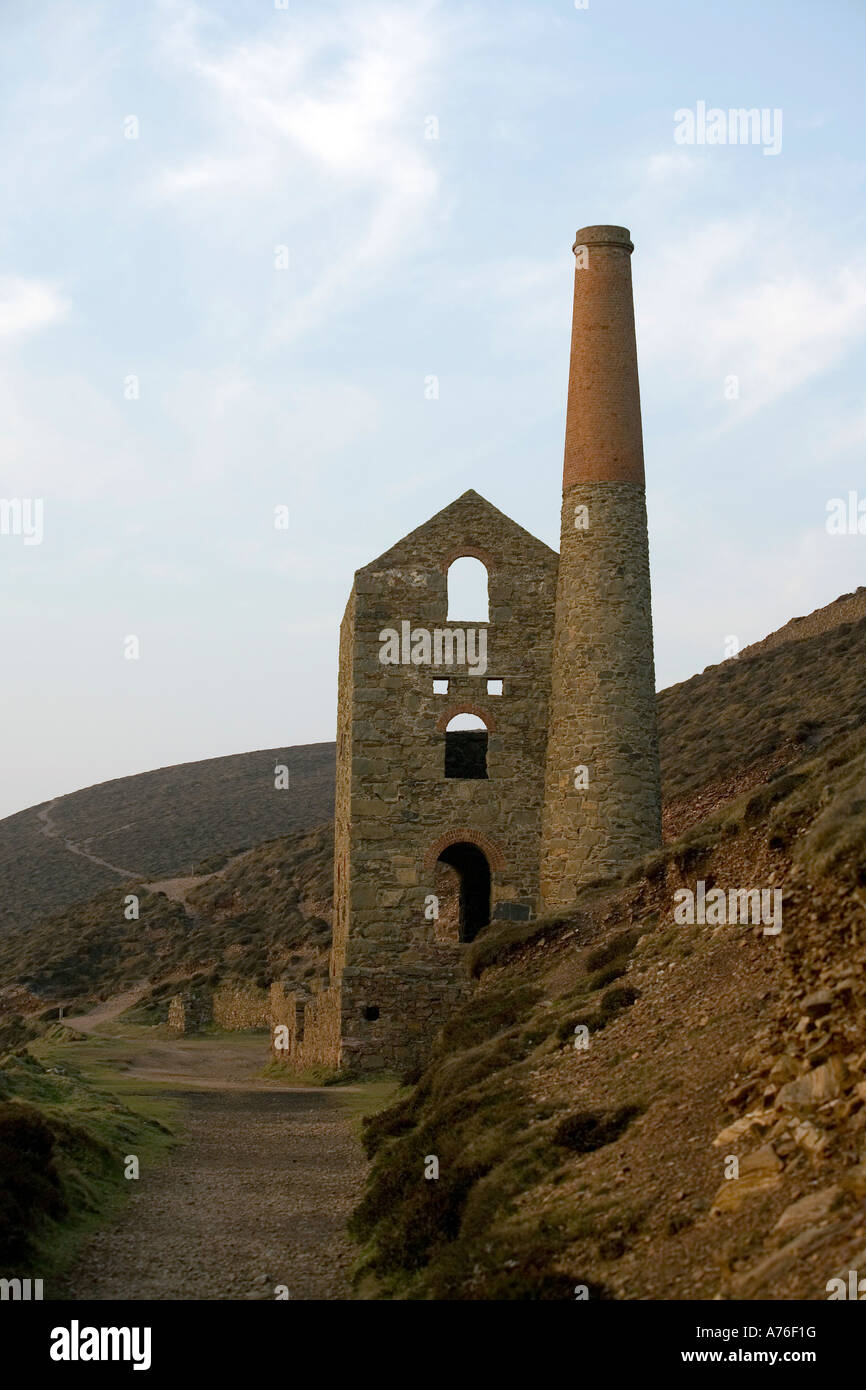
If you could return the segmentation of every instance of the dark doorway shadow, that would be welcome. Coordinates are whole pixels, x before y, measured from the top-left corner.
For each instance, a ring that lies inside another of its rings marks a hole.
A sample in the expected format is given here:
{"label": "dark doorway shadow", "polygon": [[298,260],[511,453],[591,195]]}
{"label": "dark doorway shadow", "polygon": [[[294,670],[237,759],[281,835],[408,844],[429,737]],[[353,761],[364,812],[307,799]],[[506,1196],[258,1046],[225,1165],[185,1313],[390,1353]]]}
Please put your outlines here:
{"label": "dark doorway shadow", "polygon": [[479,931],[490,922],[491,872],[486,856],[475,844],[464,842],[458,842],[448,846],[439,856],[439,861],[450,865],[458,872],[460,883],[459,938],[465,942],[473,940]]}

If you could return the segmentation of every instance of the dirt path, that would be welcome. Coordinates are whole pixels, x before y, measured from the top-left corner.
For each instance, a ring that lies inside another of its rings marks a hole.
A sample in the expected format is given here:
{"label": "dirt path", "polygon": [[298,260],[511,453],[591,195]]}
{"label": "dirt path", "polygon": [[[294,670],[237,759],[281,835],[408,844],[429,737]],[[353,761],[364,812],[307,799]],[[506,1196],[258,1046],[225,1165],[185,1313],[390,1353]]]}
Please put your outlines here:
{"label": "dirt path", "polygon": [[110,1039],[124,1054],[119,1062],[123,1074],[166,1083],[165,1093],[182,1097],[184,1138],[170,1158],[150,1172],[144,1169],[120,1215],[91,1239],[54,1295],[62,1299],[211,1300],[275,1299],[277,1286],[285,1286],[293,1300],[341,1299],[349,1296],[348,1273],[357,1252],[345,1234],[345,1221],[360,1196],[366,1165],[352,1115],[333,1089],[275,1086],[254,1075],[262,1066],[262,1039],[132,1042]]}
{"label": "dirt path", "polygon": [[[243,851],[229,859],[221,869],[202,875],[189,874],[144,883],[143,887],[153,892],[162,892],[169,898],[180,903],[185,909],[191,912],[188,900],[189,891],[212,878],[224,876],[226,870],[243,858],[249,851]],[[140,872],[118,866],[92,853],[84,846],[63,835],[53,824],[51,814],[59,798],[55,798],[36,813],[41,825],[41,833],[49,838],[61,840],[68,851],[121,876],[126,880],[136,880],[141,878]]]}
{"label": "dirt path", "polygon": [[41,823],[41,831],[46,837],[62,840],[67,850],[121,876],[127,880],[136,879],[141,876],[135,871],[117,866],[91,853],[72,840],[66,837],[58,830],[54,828],[51,819],[51,813],[59,798],[55,798],[36,814]]}
{"label": "dirt path", "polygon": [[190,874],[185,876],[177,876],[145,883],[144,887],[150,891],[164,893],[169,899],[179,902],[192,917],[196,915],[189,902],[189,893],[200,885],[212,879],[225,877],[227,871],[248,855],[250,851],[242,851],[229,859],[220,869],[201,875]]}
{"label": "dirt path", "polygon": [[337,1098],[320,1092],[198,1092],[185,1095],[186,1140],[165,1166],[142,1176],[121,1218],[90,1241],[59,1294],[74,1299],[194,1300],[209,1299],[274,1299],[277,1286],[284,1284],[293,1300],[341,1299],[349,1296],[348,1272],[354,1255],[343,1226],[359,1193],[365,1164],[348,1116]]}
{"label": "dirt path", "polygon": [[[49,838],[61,840],[67,850],[129,880],[141,879],[141,872],[118,866],[92,853],[82,845],[64,836],[53,824],[51,814],[59,798],[55,798],[36,813],[41,825],[41,833]],[[191,889],[215,877],[221,877],[227,869],[244,856],[247,850],[230,858],[221,869],[207,874],[179,876],[145,883],[144,887],[155,892],[164,892],[166,896],[187,906],[187,895]]]}
{"label": "dirt path", "polygon": [[87,1033],[96,1031],[100,1026],[117,1018],[144,996],[150,987],[150,982],[145,980],[126,991],[100,1003],[86,1013],[77,1015],[64,1015],[61,1021],[68,1027]]}

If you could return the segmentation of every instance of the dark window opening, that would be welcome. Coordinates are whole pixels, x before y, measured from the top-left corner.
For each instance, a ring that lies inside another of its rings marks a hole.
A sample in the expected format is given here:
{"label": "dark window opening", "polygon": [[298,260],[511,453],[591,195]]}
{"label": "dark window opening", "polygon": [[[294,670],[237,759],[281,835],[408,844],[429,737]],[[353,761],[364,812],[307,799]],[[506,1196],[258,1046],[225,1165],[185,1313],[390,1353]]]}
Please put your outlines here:
{"label": "dark window opening", "polygon": [[363,1008],[363,1018],[367,1021],[374,1021],[378,1020],[380,1013],[379,1006],[372,1005],[368,1005]]}
{"label": "dark window opening", "polygon": [[487,764],[488,734],[486,729],[456,729],[445,732],[445,778],[480,779],[488,779]]}
{"label": "dark window opening", "polygon": [[471,843],[459,842],[449,846],[439,855],[439,861],[448,864],[456,870],[460,880],[459,897],[459,936],[461,941],[470,942],[490,921],[491,875],[488,862],[483,852]]}

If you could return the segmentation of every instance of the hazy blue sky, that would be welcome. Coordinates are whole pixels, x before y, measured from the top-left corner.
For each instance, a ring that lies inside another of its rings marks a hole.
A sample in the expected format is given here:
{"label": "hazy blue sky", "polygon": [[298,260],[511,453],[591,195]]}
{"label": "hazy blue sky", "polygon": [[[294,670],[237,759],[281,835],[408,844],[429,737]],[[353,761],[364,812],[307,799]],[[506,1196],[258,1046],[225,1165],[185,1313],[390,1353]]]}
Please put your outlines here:
{"label": "hazy blue sky", "polygon": [[[729,633],[744,643],[866,581],[866,537],[826,533],[826,501],[866,485],[866,258],[863,67],[866,13],[860,0],[718,3],[630,0],[417,3],[239,0],[207,3],[6,3],[0,12],[0,137],[5,213],[0,230],[0,497],[44,499],[44,541],[2,534],[3,813],[112,777],[214,755],[334,737],[337,628],[354,571],[470,486],[552,545],[557,543],[575,228],[610,221],[631,227],[647,466],[658,682],[666,686],[722,658]],[[781,109],[782,150],[768,156],[760,145],[677,145],[674,112],[698,106]],[[140,660],[124,660],[125,637],[140,638]],[[289,530],[274,530],[274,507],[289,507]],[[439,377],[439,399],[424,397],[429,375]],[[727,377],[738,377],[739,397],[725,398]]]}

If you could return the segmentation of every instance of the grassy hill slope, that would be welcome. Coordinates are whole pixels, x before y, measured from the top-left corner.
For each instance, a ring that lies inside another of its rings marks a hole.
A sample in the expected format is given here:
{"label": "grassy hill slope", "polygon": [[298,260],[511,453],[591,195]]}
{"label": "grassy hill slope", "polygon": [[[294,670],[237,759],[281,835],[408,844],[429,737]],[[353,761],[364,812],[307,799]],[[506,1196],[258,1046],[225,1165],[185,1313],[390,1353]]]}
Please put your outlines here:
{"label": "grassy hill slope", "polygon": [[[197,866],[219,853],[234,852],[323,823],[333,814],[334,743],[325,743],[246,753],[175,766],[102,783],[0,820],[0,931],[36,922],[68,904],[85,901],[131,877],[153,878]],[[283,763],[289,767],[289,788],[274,788],[274,764]],[[112,871],[67,848],[65,840],[127,873]]]}
{"label": "grassy hill slope", "polygon": [[[362,1296],[434,1299],[574,1299],[576,1285],[603,1299],[826,1298],[827,1280],[866,1261],[866,895],[866,729],[860,728],[733,800],[617,883],[589,894],[559,919],[488,930],[475,944],[470,961],[481,987],[442,1031],[431,1063],[410,1092],[367,1125],[368,1150],[376,1157],[365,1197],[352,1220],[365,1249],[360,1286]],[[782,889],[783,931],[772,936],[759,924],[676,924],[674,892],[699,880],[726,890],[774,885]],[[437,1181],[423,1179],[428,1154],[440,1160]],[[739,1175],[726,1180],[730,1155],[739,1159]]]}
{"label": "grassy hill slope", "polygon": [[[130,877],[148,878],[199,869],[204,861],[323,823],[333,812],[334,743],[253,752],[185,764],[100,784],[0,820],[0,929],[36,922],[70,903],[84,902]],[[667,833],[679,831],[686,798],[691,816],[727,795],[727,783],[748,767],[759,781],[772,763],[857,725],[864,716],[866,693],[859,688],[856,667],[862,660],[866,638],[866,587],[784,627],[741,655],[660,693],[658,698]],[[274,765],[284,761],[290,769],[290,787],[285,791],[274,789]],[[84,853],[71,852],[67,840]]]}
{"label": "grassy hill slope", "polygon": [[[363,1247],[361,1296],[480,1299],[573,1298],[575,1284],[611,1298],[821,1298],[837,1269],[866,1267],[866,985],[866,700],[860,680],[866,654],[866,617],[841,600],[800,623],[792,641],[767,642],[658,696],[668,845],[618,881],[597,887],[558,919],[491,927],[474,944],[467,963],[479,986],[467,1005],[444,1025],[428,1068],[366,1130],[375,1165],[352,1226]],[[172,897],[142,888],[140,921],[123,920],[123,875],[92,901],[13,928],[0,943],[0,980],[17,1012],[34,1012],[53,999],[85,1005],[146,980],[145,1005],[161,1005],[178,985],[306,979],[323,972],[328,951],[332,838],[328,825],[273,839],[225,863],[226,853],[285,807],[269,800],[275,752],[223,759],[225,778],[209,763],[162,771],[141,800],[133,778],[63,799],[55,808],[65,833],[123,865],[137,850],[153,874],[179,870],[191,843],[199,845],[199,877]],[[673,919],[674,893],[700,879],[725,889],[782,888],[785,914],[781,935],[766,935],[760,925],[679,925]],[[332,777],[333,745],[291,751],[309,779],[310,800],[291,814],[310,814]],[[141,817],[135,824],[112,820],[111,798],[123,798]],[[186,809],[160,821],[171,787]],[[740,1160],[740,1178],[725,1181],[725,1162],[732,1153]],[[439,1157],[439,1179],[423,1181],[429,1154]]]}
{"label": "grassy hill slope", "polygon": [[[277,979],[301,982],[326,973],[330,939],[333,831],[329,825],[272,841],[231,860],[224,868],[188,883],[179,899],[170,898],[158,888],[123,882],[86,903],[69,907],[41,922],[11,929],[0,940],[0,1015],[40,1013],[61,1002],[76,1013],[105,998],[143,986],[143,1005],[157,1004],[163,1014],[167,998],[183,988],[196,987],[211,991],[222,982],[238,981],[265,989]],[[124,896],[134,891],[140,898],[138,921],[124,919]]]}
{"label": "grassy hill slope", "polygon": [[[559,918],[490,928],[474,944],[467,963],[479,989],[442,1030],[429,1065],[395,1105],[367,1123],[367,1146],[374,1161],[366,1194],[351,1223],[362,1248],[360,1296],[434,1299],[574,1299],[577,1285],[602,1298],[827,1298],[826,1281],[866,1260],[866,840],[866,704],[860,680],[866,654],[866,617],[833,625],[813,621],[810,633],[710,669],[658,697],[669,844],[616,881],[596,887]],[[781,889],[782,933],[765,934],[762,923],[679,924],[674,920],[675,893],[698,882],[726,890]],[[439,1178],[423,1180],[428,1154],[439,1158]],[[739,1159],[739,1177],[725,1179],[730,1156]]]}

